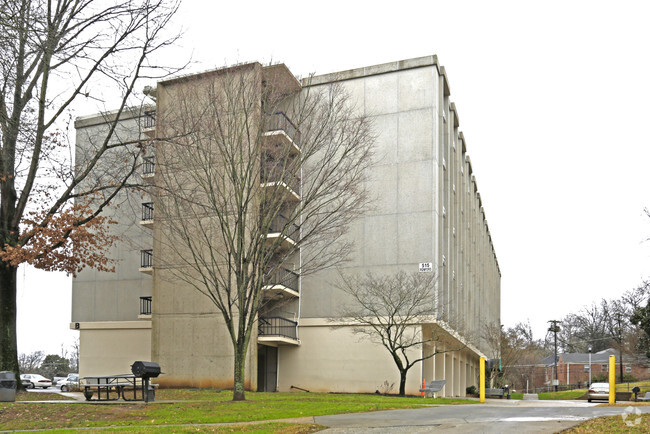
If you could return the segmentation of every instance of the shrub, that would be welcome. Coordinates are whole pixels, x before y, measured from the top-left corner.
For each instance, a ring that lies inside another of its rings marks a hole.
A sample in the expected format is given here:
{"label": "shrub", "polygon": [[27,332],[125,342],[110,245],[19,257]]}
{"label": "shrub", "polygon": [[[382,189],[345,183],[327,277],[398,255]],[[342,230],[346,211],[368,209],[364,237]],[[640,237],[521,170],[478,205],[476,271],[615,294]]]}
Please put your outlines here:
{"label": "shrub", "polygon": [[473,385],[466,388],[466,394],[469,395],[476,395],[478,394],[478,390],[477,390],[476,386]]}

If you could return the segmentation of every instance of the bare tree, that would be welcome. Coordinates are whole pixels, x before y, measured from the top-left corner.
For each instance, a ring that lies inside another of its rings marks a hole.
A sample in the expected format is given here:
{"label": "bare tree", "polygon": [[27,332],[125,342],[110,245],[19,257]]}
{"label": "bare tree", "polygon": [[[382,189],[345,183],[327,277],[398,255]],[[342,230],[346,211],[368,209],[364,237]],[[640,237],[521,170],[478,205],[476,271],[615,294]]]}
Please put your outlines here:
{"label": "bare tree", "polygon": [[[158,85],[157,132],[168,138],[156,144],[156,171],[155,208],[161,231],[154,242],[161,243],[155,266],[207,296],[221,315],[230,336],[234,352],[234,400],[245,400],[244,379],[245,360],[253,332],[257,329],[258,314],[265,303],[261,289],[289,263],[298,264],[295,270],[303,274],[341,263],[351,246],[344,237],[349,223],[363,212],[368,202],[364,181],[366,170],[371,163],[373,137],[368,119],[355,115],[342,88],[336,85],[284,92],[258,63],[224,69],[180,82]],[[286,134],[292,139],[281,143],[274,140]]]}
{"label": "bare tree", "polygon": [[[100,215],[119,190],[128,186],[141,154],[146,147],[122,141],[117,126],[128,106],[140,104],[132,97],[141,77],[162,76],[170,71],[150,63],[151,54],[175,40],[161,34],[178,6],[173,0],[0,0],[0,134],[2,147],[0,151],[0,353],[0,368],[18,372],[16,321],[16,272],[19,265],[26,262],[46,270],[61,270],[74,274],[86,265],[107,271],[113,267],[100,251],[115,241],[105,228],[110,222]],[[107,127],[102,136],[93,138],[94,147],[73,164],[74,151],[62,130],[79,100],[106,103],[105,97],[118,109],[106,118]]]}
{"label": "bare tree", "polygon": [[19,362],[20,372],[27,373],[34,373],[40,367],[43,360],[45,356],[43,351],[37,351],[27,354],[20,354],[19,358]]}
{"label": "bare tree", "polygon": [[601,306],[593,302],[591,306],[586,306],[576,313],[572,313],[566,316],[561,320],[562,328],[558,336],[561,348],[566,352],[581,352],[586,353],[590,345],[594,353],[608,348],[613,344],[607,329],[605,316]]}
{"label": "bare tree", "polygon": [[347,324],[353,324],[352,332],[381,345],[389,352],[399,372],[400,378],[399,395],[404,397],[407,373],[415,364],[441,353],[461,350],[466,345],[453,343],[445,329],[441,328],[442,324],[432,325],[429,336],[422,332],[422,324],[435,322],[436,315],[435,306],[437,306],[436,275],[432,273],[408,273],[401,271],[394,274],[380,276],[369,273],[362,277],[344,276],[339,288],[351,297],[352,301],[341,309],[341,321]]}
{"label": "bare tree", "polygon": [[519,376],[532,381],[535,366],[541,357],[541,351],[539,343],[535,341],[530,323],[517,323],[514,327],[506,328],[502,326],[489,325],[484,328],[484,338],[488,343],[493,352],[489,355],[496,361],[487,372],[491,387],[508,384],[513,385]]}
{"label": "bare tree", "polygon": [[79,373],[79,355],[80,343],[79,338],[76,338],[72,344],[70,348],[70,358],[69,356],[70,364],[70,370],[75,373]]}
{"label": "bare tree", "polygon": [[621,300],[602,300],[601,305],[607,331],[615,344],[619,353],[619,372],[620,382],[623,382],[624,372],[624,354],[629,353],[628,340],[631,330],[631,325],[630,321],[631,313],[628,306]]}

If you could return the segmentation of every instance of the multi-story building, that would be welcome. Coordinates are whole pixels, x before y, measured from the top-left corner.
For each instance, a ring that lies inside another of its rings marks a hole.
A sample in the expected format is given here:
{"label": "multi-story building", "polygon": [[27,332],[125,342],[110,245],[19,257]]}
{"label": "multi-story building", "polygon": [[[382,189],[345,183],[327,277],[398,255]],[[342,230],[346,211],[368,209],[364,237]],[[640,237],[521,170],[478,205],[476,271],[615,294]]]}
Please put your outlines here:
{"label": "multi-story building", "polygon": [[[368,177],[368,189],[377,198],[373,207],[352,224],[348,236],[357,247],[345,265],[300,277],[300,251],[270,278],[265,288],[269,299],[283,299],[279,304],[268,303],[258,318],[259,328],[248,353],[246,383],[253,390],[288,391],[295,387],[312,391],[373,392],[386,380],[390,383],[398,381],[397,369],[387,351],[375,343],[359,339],[340,316],[340,306],[348,301],[335,284],[341,273],[391,274],[400,270],[417,271],[421,263],[430,263],[437,277],[431,317],[413,326],[425,336],[444,335],[442,341],[413,350],[425,355],[448,348],[454,351],[438,353],[408,372],[406,393],[416,393],[423,380],[447,379],[442,396],[464,396],[466,386],[478,385],[478,357],[491,352],[481,330],[500,323],[500,272],[476,182],[445,73],[434,55],[313,77],[300,83],[283,64],[265,67],[255,63],[236,67],[259,71],[260,88],[271,82],[285,98],[300,97],[301,92],[336,83],[342,84],[359,113],[372,118],[376,140],[375,160]],[[80,375],[123,373],[135,359],[158,361],[166,374],[159,379],[162,385],[232,387],[232,345],[217,312],[204,295],[175,279],[158,258],[165,254],[166,222],[153,217],[158,198],[137,196],[142,214],[135,217],[127,205],[111,211],[120,223],[116,228],[124,241],[110,254],[118,260],[115,274],[84,270],[73,282],[72,327],[80,330]],[[133,138],[156,137],[155,113],[182,109],[173,92],[195,88],[207,77],[229,70],[221,70],[159,82],[155,90],[156,106],[130,113],[122,122]],[[283,113],[267,126],[263,141],[283,137],[284,143],[300,152],[300,133]],[[79,148],[103,128],[104,115],[79,118],[76,123]],[[148,154],[142,181],[161,184],[155,161]],[[291,193],[286,201],[301,201],[300,180],[295,183],[285,182]],[[134,204],[134,195],[125,192],[125,203]],[[301,237],[298,228],[286,238]],[[262,178],[262,183],[274,184],[275,180]]]}

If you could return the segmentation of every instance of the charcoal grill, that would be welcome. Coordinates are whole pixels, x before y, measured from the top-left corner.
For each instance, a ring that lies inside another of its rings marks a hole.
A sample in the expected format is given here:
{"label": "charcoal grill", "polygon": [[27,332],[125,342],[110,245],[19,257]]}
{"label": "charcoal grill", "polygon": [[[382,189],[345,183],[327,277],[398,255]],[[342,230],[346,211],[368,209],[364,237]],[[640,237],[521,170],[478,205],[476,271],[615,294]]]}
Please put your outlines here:
{"label": "charcoal grill", "polygon": [[155,399],[155,389],[149,385],[149,379],[158,377],[161,373],[160,365],[158,363],[146,361],[135,361],[131,366],[131,370],[134,376],[138,378],[142,378],[143,384],[143,393],[144,401],[147,402]]}

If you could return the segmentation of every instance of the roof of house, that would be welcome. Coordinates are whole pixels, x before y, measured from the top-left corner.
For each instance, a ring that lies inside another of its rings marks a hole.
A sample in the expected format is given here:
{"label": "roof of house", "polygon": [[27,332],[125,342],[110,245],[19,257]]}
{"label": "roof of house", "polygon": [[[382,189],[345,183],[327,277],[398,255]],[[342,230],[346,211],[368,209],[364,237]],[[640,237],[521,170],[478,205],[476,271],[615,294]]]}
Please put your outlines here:
{"label": "roof of house", "polygon": [[[558,363],[575,364],[588,364],[590,359],[589,360],[590,353],[562,353],[558,355]],[[591,364],[607,363],[610,355],[616,355],[618,352],[614,349],[611,348],[594,353],[591,353]],[[553,355],[543,358],[542,362],[547,365],[554,365],[554,359]]]}

